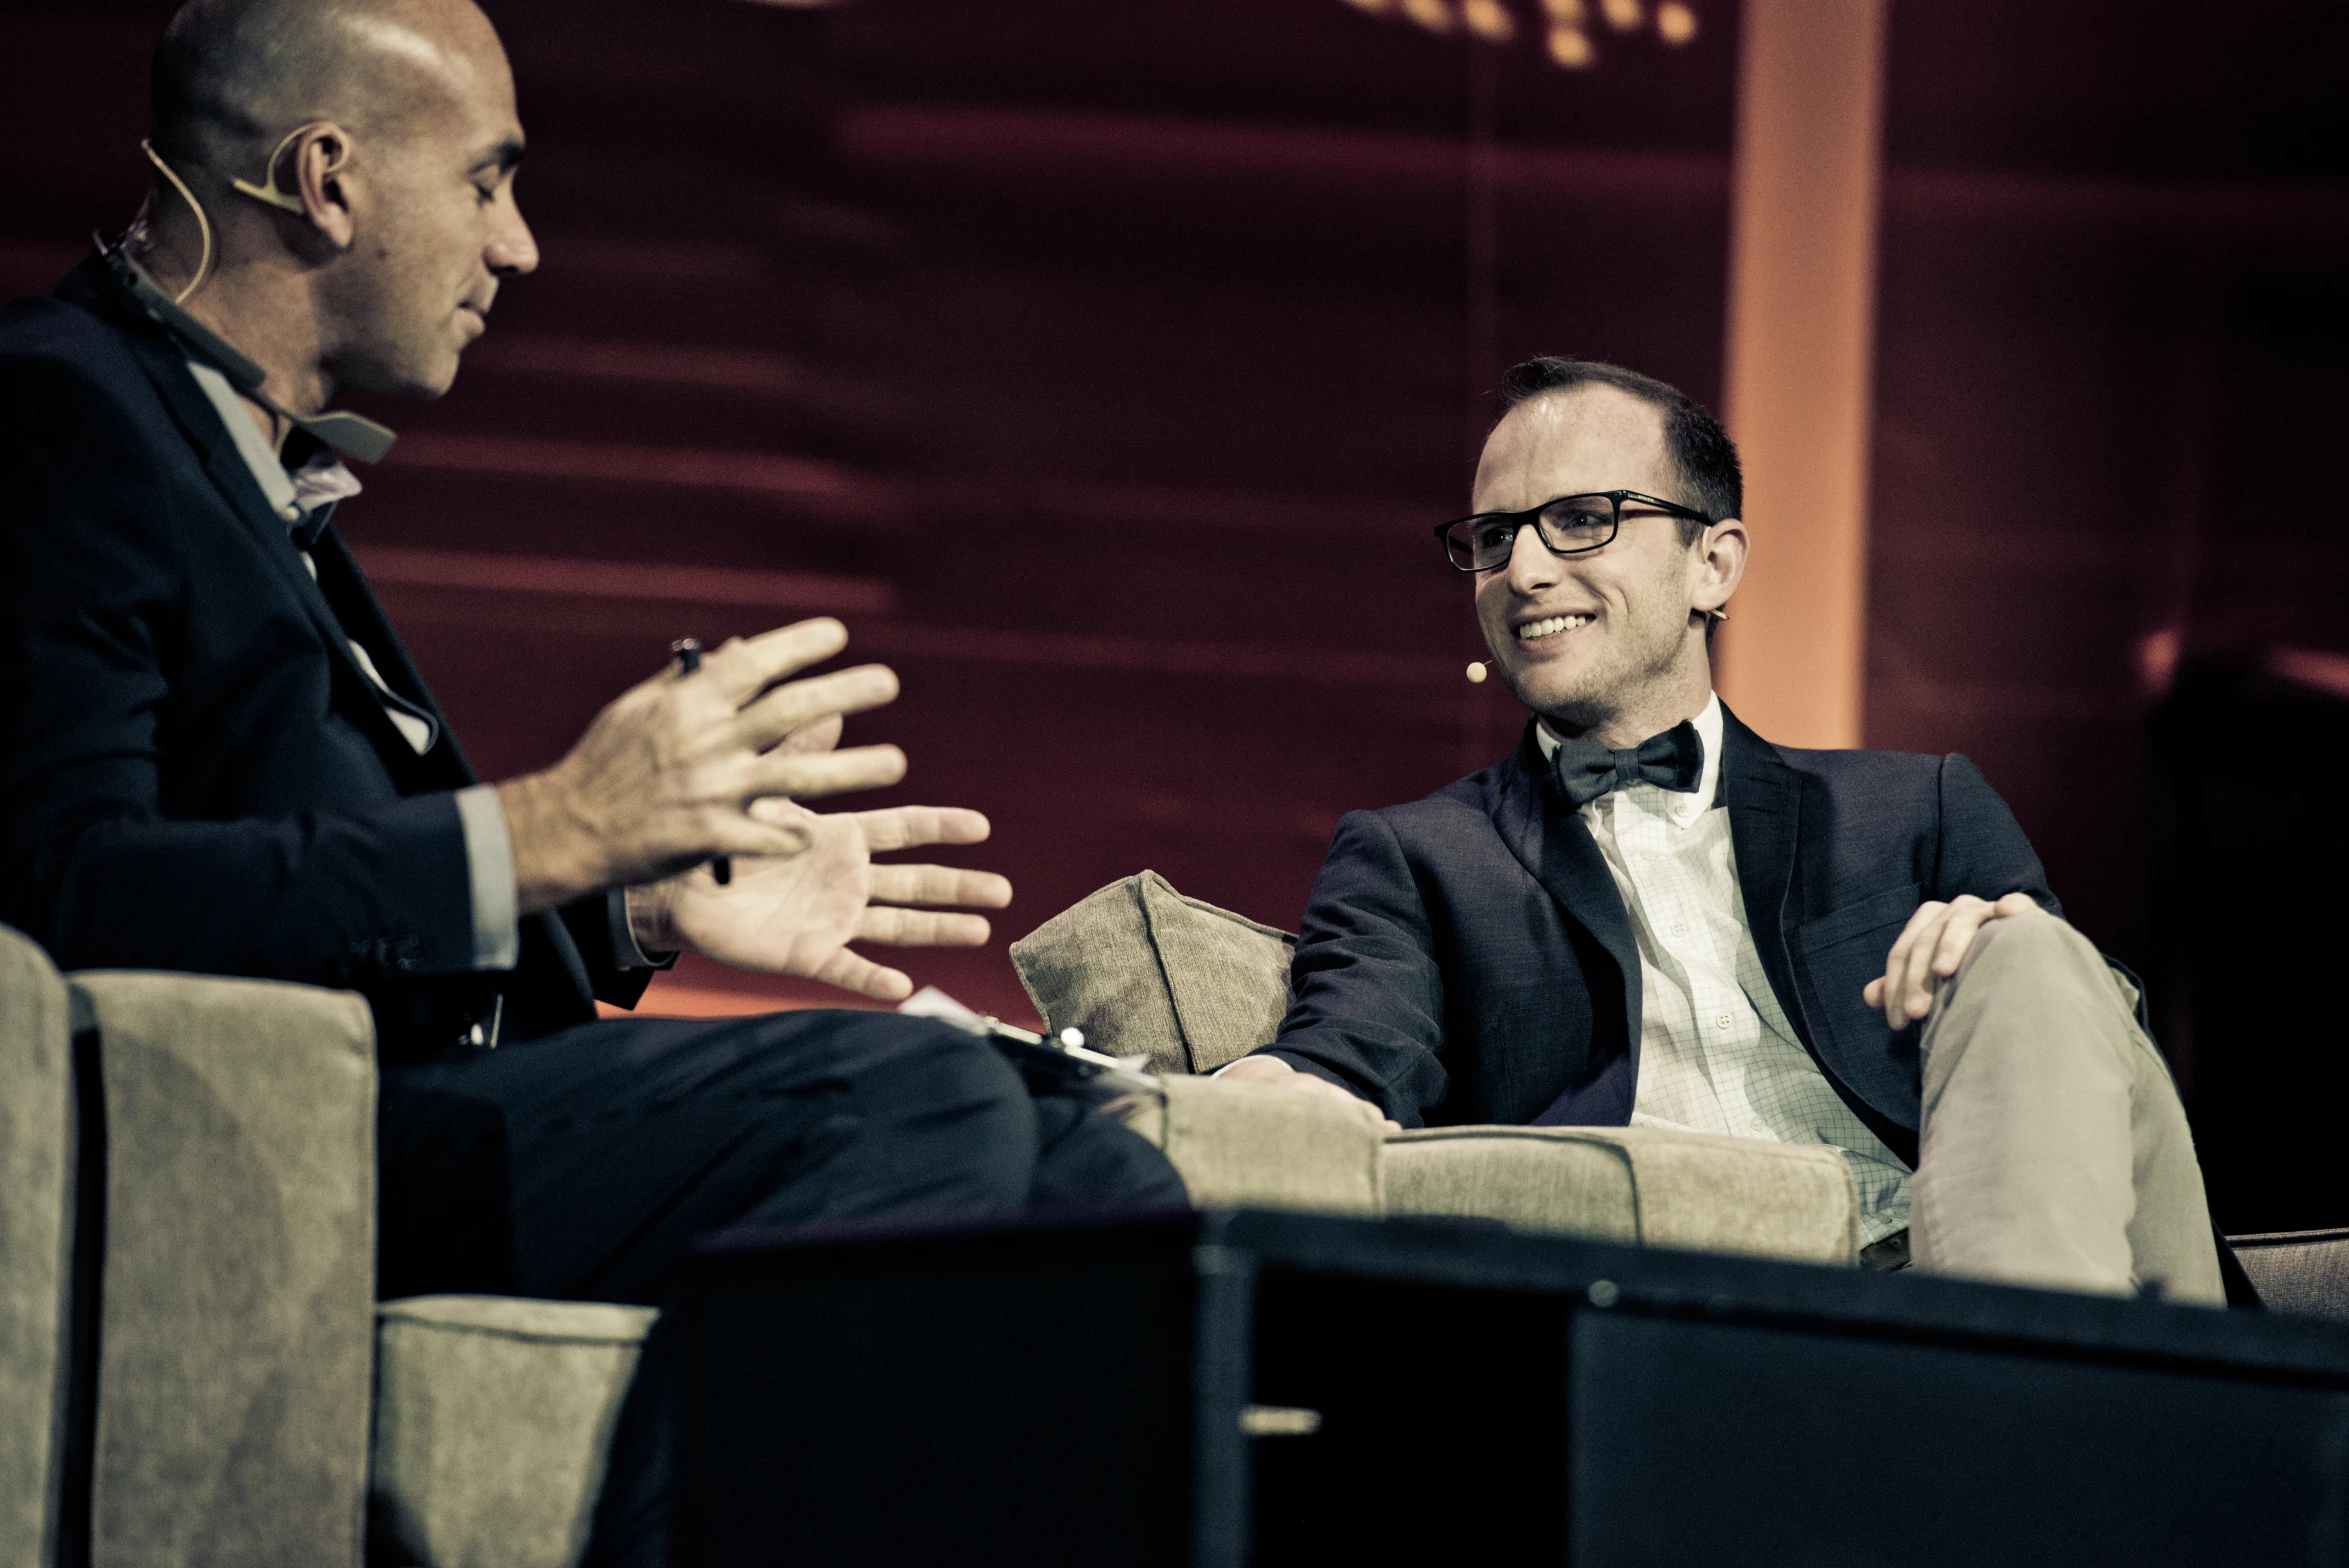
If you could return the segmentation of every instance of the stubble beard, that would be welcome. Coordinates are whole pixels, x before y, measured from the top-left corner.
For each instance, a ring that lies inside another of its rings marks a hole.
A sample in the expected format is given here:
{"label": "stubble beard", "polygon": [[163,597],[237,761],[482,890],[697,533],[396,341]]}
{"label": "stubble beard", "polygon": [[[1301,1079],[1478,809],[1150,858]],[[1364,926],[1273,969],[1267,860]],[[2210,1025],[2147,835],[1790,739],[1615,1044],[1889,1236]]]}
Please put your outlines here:
{"label": "stubble beard", "polygon": [[1530,689],[1538,672],[1557,672],[1547,662],[1533,671],[1520,671],[1496,654],[1502,679],[1519,702],[1564,735],[1577,735],[1602,729],[1638,703],[1643,695],[1668,683],[1676,672],[1687,639],[1667,639],[1647,648],[1628,649],[1612,642],[1591,664],[1567,674],[1563,688],[1554,687],[1545,697]]}

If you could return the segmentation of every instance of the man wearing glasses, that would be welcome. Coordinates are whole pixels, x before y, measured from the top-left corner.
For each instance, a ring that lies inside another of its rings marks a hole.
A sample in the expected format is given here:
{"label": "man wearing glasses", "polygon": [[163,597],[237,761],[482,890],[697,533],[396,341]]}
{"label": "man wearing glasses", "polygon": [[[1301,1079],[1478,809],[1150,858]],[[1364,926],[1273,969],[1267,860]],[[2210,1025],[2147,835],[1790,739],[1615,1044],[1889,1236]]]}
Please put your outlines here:
{"label": "man wearing glasses", "polygon": [[1712,694],[1708,645],[1749,553],[1737,451],[1712,416],[1674,388],[1611,365],[1546,357],[1513,367],[1475,478],[1476,513],[1438,529],[1449,563],[1466,576],[1496,669],[1534,716],[1512,756],[1415,804],[1349,814],[1340,824],[1303,919],[1289,1012],[1277,1041],[1227,1070],[1231,1076],[1368,1099],[1401,1124],[1648,1125],[1836,1147],[1850,1163],[1861,1195],[1863,1262],[2019,1283],[2217,1303],[2227,1295],[2186,1120],[2129,978],[2064,922],[2035,855],[2006,807],[1966,758],[1779,749],[1743,726]]}

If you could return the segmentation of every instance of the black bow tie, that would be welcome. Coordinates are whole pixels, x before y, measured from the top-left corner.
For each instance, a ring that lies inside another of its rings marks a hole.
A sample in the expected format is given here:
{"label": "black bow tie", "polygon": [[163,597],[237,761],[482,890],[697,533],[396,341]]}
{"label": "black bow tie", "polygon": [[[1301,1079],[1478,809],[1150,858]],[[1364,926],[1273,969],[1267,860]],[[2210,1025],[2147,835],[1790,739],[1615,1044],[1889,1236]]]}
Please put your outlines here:
{"label": "black bow tie", "polygon": [[1551,759],[1550,774],[1559,792],[1577,809],[1613,790],[1641,780],[1671,791],[1693,793],[1699,786],[1703,762],[1703,743],[1692,722],[1684,721],[1672,729],[1652,737],[1634,749],[1617,751],[1587,739],[1561,741]]}

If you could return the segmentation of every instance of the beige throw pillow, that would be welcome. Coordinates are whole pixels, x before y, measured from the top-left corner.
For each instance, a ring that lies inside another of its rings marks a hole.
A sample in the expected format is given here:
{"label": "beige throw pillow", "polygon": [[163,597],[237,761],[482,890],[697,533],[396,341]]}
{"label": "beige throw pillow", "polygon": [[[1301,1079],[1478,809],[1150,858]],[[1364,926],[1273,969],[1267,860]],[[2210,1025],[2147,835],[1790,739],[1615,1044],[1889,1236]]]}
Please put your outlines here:
{"label": "beige throw pillow", "polygon": [[1155,1072],[1207,1073],[1272,1040],[1285,1010],[1294,936],[1179,893],[1158,873],[1148,870],[1098,890],[1010,946],[1010,955],[1026,990],[1051,1030],[1078,1027],[1092,1048],[1118,1055],[1144,1055]]}

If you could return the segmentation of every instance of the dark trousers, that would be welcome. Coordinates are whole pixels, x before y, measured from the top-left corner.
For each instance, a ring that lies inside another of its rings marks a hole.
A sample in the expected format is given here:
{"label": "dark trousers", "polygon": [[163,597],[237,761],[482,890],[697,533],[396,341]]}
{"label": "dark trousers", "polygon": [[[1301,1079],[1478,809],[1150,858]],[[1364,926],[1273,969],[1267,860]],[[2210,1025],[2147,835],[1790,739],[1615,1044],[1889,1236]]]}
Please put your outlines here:
{"label": "dark trousers", "polygon": [[[940,1024],[884,1013],[813,1011],[722,1021],[612,1020],[489,1051],[463,1049],[381,1074],[379,1291],[383,1297],[468,1292],[660,1305],[693,1238],[735,1225],[782,1228],[882,1218],[976,1219],[1042,1209],[1173,1206],[1186,1202],[1180,1178],[1148,1142],[1066,1096],[1034,1096],[993,1046]],[[620,1425],[590,1564],[657,1564],[665,1558],[670,1354],[656,1326]]]}

